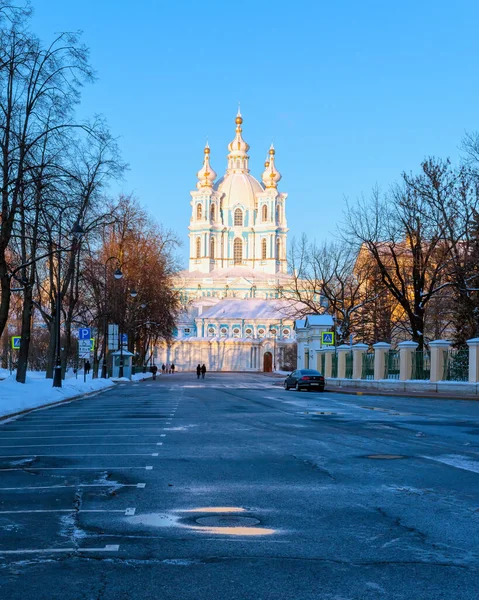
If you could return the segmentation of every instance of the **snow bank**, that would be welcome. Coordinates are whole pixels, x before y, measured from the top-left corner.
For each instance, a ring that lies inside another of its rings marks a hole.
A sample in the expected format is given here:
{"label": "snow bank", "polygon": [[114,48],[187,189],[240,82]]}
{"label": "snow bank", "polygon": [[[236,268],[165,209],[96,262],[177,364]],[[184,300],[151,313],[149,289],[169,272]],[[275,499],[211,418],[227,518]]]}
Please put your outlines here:
{"label": "snow bank", "polygon": [[83,374],[78,374],[78,379],[70,375],[62,382],[62,388],[53,388],[51,379],[45,379],[45,372],[29,372],[26,383],[22,384],[15,381],[15,372],[12,376],[2,371],[2,375],[7,375],[5,379],[0,381],[0,417],[71,398],[79,395],[101,390],[113,386],[114,381],[102,379],[93,379],[88,375],[85,384],[83,380]]}

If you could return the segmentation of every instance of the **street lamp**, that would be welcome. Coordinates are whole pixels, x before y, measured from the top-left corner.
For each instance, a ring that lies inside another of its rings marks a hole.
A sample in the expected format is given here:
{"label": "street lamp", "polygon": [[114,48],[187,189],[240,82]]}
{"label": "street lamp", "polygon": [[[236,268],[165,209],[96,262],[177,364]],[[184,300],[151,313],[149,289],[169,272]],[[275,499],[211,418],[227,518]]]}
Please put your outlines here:
{"label": "street lamp", "polygon": [[[64,206],[59,212],[59,232],[57,248],[58,257],[57,262],[57,290],[55,307],[56,311],[55,318],[55,361],[53,383],[53,387],[62,388],[62,383],[61,349],[61,331],[60,327],[61,323],[61,250],[62,224],[63,212],[67,209],[72,207],[68,206]],[[78,240],[85,232],[77,220],[71,230],[71,235]]]}
{"label": "street lamp", "polygon": [[[116,256],[112,256],[108,258],[104,264],[104,329],[103,342],[102,353],[103,357],[102,368],[102,372],[101,377],[105,380],[107,377],[107,350],[108,328],[107,296],[107,267],[110,260],[116,260],[119,265],[119,260]],[[122,279],[123,274],[119,266],[118,266],[113,275],[116,280]]]}

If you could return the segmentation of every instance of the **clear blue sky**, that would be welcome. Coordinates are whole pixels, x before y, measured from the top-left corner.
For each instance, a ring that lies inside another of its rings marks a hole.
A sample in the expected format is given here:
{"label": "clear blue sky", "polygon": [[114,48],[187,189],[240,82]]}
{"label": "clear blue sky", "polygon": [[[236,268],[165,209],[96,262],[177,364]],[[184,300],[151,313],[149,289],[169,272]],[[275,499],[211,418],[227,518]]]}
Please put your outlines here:
{"label": "clear blue sky", "polygon": [[289,193],[287,214],[291,237],[306,232],[310,238],[322,239],[333,236],[347,197],[354,199],[377,184],[385,188],[400,176],[401,171],[415,169],[426,155],[458,157],[458,146],[465,131],[479,130],[479,54],[478,35],[479,1],[399,0],[395,2],[342,0],[336,2],[293,0],[227,2],[223,0],[138,0],[134,2],[123,0],[34,0],[34,29],[46,41],[57,31],[82,29],[99,81],[85,90],[81,114],[104,113],[114,134],[119,136],[123,157],[131,165],[120,190],[134,193],[165,226],[175,229],[185,243],[181,255],[187,256],[187,228],[190,216],[189,191],[194,188],[206,137],[211,145],[211,163],[220,176],[225,170],[227,145],[234,135],[234,119],[239,99],[244,119],[243,134],[250,145],[252,175],[260,176],[266,152],[273,139],[276,149],[276,165],[283,174],[280,189]]}

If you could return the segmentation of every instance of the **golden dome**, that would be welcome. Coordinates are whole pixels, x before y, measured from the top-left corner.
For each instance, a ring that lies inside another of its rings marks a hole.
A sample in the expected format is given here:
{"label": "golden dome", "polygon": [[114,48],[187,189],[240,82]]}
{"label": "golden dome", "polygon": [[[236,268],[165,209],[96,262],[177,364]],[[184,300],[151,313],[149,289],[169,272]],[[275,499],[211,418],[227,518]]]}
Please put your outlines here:
{"label": "golden dome", "polygon": [[235,120],[235,122],[237,125],[241,125],[243,122],[243,121],[242,117],[238,115]]}
{"label": "golden dome", "polygon": [[207,145],[204,149],[204,154],[210,154],[210,149]]}

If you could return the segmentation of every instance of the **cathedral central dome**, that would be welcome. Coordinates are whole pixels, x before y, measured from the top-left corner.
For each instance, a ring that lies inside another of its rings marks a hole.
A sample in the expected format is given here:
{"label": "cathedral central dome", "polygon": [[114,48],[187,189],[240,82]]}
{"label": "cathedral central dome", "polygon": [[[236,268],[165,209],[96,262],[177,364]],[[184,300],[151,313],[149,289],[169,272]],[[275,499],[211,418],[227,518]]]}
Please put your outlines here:
{"label": "cathedral central dome", "polygon": [[256,194],[264,192],[264,188],[253,176],[248,173],[243,173],[233,172],[219,179],[213,188],[221,194],[223,207],[225,208],[232,207],[236,205],[241,205],[247,208],[254,209],[256,206]]}

